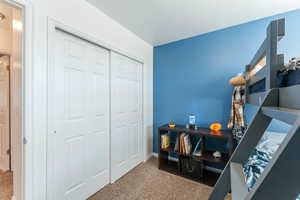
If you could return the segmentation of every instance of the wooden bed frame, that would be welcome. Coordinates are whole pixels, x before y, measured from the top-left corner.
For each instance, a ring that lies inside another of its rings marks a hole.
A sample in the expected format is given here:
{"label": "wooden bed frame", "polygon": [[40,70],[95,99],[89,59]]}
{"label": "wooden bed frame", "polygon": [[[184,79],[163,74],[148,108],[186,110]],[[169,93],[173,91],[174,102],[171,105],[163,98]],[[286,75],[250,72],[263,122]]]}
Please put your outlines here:
{"label": "wooden bed frame", "polygon": [[[261,68],[256,74],[246,78],[246,103],[260,106],[249,126],[218,181],[209,199],[210,200],[219,200],[224,199],[229,192],[232,192],[232,200],[262,200],[266,199],[279,200],[285,199],[288,200],[295,200],[300,193],[300,188],[299,184],[300,178],[300,158],[299,160],[300,151],[300,85],[296,85],[283,88],[278,88],[277,83],[277,78],[278,70],[284,67],[284,54],[277,54],[277,44],[282,39],[285,34],[285,19],[280,19],[271,22],[267,29],[267,35],[251,62],[246,67],[246,74],[250,73],[263,57],[266,59],[266,66]],[[270,124],[273,118],[292,125],[284,140],[270,162],[265,169],[255,184],[252,190],[248,192],[248,188],[243,171],[243,165],[248,161],[249,157],[259,142],[261,138]],[[250,93],[250,87],[258,83],[264,79],[265,87],[265,92]]]}
{"label": "wooden bed frame", "polygon": [[[257,63],[259,63],[263,57],[266,57],[266,66],[264,67],[253,76],[248,76],[246,83],[246,103],[260,106],[267,93],[267,91],[273,88],[277,88],[277,83],[276,85],[278,71],[284,67],[284,54],[278,54],[277,49],[278,43],[285,35],[285,19],[280,19],[271,22],[267,29],[267,36],[259,48],[249,65],[245,66],[245,71],[248,75],[253,69]],[[279,88],[279,107],[287,107],[296,109],[300,109],[300,94],[296,95],[300,90],[300,85],[291,86],[283,88]],[[264,80],[265,80],[265,91],[249,94],[249,88],[254,85]]]}

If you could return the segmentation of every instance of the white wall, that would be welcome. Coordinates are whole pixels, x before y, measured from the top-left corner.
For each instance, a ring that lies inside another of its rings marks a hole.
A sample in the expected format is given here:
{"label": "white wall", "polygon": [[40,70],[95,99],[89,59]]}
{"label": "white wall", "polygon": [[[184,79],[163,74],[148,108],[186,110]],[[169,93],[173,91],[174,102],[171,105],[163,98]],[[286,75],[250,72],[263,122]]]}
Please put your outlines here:
{"label": "white wall", "polygon": [[47,19],[48,17],[75,29],[85,34],[109,44],[126,52],[140,59],[145,62],[144,71],[144,101],[144,123],[147,136],[147,157],[152,153],[152,140],[153,108],[153,47],[142,40],[89,4],[84,0],[32,0],[34,13],[33,30],[33,85],[33,126],[32,141],[28,141],[33,145],[33,157],[34,161],[33,178],[33,187],[31,188],[34,195],[30,200],[41,200],[45,199],[46,189],[46,138],[47,125],[46,127],[47,108],[46,106],[47,100]]}

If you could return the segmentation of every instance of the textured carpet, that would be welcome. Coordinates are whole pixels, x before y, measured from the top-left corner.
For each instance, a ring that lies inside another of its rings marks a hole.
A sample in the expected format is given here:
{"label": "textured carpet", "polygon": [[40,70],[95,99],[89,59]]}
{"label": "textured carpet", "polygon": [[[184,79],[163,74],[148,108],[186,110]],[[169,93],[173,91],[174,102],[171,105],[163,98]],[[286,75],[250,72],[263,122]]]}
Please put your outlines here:
{"label": "textured carpet", "polygon": [[12,173],[10,172],[2,172],[0,169],[0,200],[11,200],[13,192],[13,180]]}
{"label": "textured carpet", "polygon": [[111,184],[105,187],[88,200],[207,200],[212,190],[212,187],[189,180],[163,171],[158,169],[157,160],[156,158],[153,158],[148,161],[140,165],[113,184]]}

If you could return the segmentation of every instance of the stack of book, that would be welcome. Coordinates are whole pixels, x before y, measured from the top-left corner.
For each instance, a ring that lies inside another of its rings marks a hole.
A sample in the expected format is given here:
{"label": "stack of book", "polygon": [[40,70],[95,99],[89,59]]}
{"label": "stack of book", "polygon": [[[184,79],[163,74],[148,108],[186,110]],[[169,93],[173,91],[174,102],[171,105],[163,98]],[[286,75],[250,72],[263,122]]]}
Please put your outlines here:
{"label": "stack of book", "polygon": [[186,134],[187,133],[183,133],[178,137],[180,138],[177,138],[174,150],[178,152],[186,155],[190,155],[192,150],[192,145],[190,135]]}
{"label": "stack of book", "polygon": [[170,136],[166,134],[162,134],[164,135],[161,135],[161,149],[165,149],[169,148],[170,144]]}

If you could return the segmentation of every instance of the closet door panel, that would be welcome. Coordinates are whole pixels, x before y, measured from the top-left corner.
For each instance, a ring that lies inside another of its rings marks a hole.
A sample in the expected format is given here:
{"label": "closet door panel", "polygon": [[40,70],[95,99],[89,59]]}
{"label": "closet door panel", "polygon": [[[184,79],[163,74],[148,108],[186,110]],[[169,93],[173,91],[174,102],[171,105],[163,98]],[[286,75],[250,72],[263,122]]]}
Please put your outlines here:
{"label": "closet door panel", "polygon": [[90,196],[105,186],[109,181],[109,117],[110,119],[109,112],[109,51],[89,43],[88,42],[89,52],[88,50],[87,62],[90,67],[89,74],[91,86],[87,88],[91,90],[88,103],[89,105],[89,119],[91,131],[90,129],[89,133],[88,142],[86,150],[88,170],[88,183],[87,196]]}
{"label": "closet door panel", "polygon": [[142,79],[141,75],[142,69],[142,65],[124,56],[112,52],[111,59],[111,112],[111,165],[112,173],[111,182],[115,181],[132,169],[142,161],[142,133],[141,129],[142,123],[142,109],[140,100],[142,96]]}
{"label": "closet door panel", "polygon": [[142,133],[142,66],[139,62],[131,61],[130,65],[129,74],[129,84],[130,96],[129,96],[131,104],[129,107],[129,122],[131,129],[132,137],[130,141],[130,146],[132,146],[130,154],[130,162],[131,168],[135,167],[137,165],[141,162],[142,156],[142,138],[143,140]]}
{"label": "closet door panel", "polygon": [[129,153],[131,157],[139,156],[137,155],[141,152],[139,152],[139,144],[140,146],[139,141],[140,138],[139,133],[139,127],[138,123],[131,123],[129,127],[130,141],[130,146],[129,144],[130,150],[129,148],[130,152]]}
{"label": "closet door panel", "polygon": [[113,135],[112,140],[114,144],[115,149],[113,150],[112,151],[112,161],[113,165],[112,172],[112,178],[116,179],[126,172],[127,171],[128,161],[128,130],[127,126],[120,126],[122,127],[117,127],[114,129],[111,130],[114,132],[114,137]]}
{"label": "closet door panel", "polygon": [[49,116],[53,131],[49,133],[48,164],[49,176],[48,187],[48,199],[65,199],[80,200],[85,199],[94,194],[104,186],[109,183],[109,78],[109,53],[108,51],[81,39],[60,31],[56,29],[55,34],[55,57],[52,72],[52,85],[49,100],[51,107]]}
{"label": "closet door panel", "polygon": [[111,95],[112,93],[111,102],[111,159],[112,163],[111,170],[111,179],[115,180],[119,177],[126,172],[128,164],[128,138],[127,115],[127,96],[126,91],[127,87],[127,83],[126,79],[127,75],[125,59],[120,56],[116,56],[116,54],[111,54]]}
{"label": "closet door panel", "polygon": [[[81,41],[68,37],[64,33],[57,32],[56,45],[56,54],[54,74],[53,100],[55,106],[55,110],[49,110],[53,112],[52,118],[53,116],[55,134],[49,136],[53,136],[51,147],[53,152],[47,152],[52,154],[54,159],[53,161],[54,169],[53,173],[54,177],[54,183],[53,199],[68,199],[72,198],[77,199],[84,198],[87,184],[86,179],[86,164],[85,153],[86,133],[85,129],[88,121],[88,114],[84,103],[88,93],[84,90],[87,86],[86,77],[87,74],[84,61],[86,46]],[[49,167],[49,171],[53,168]]]}

